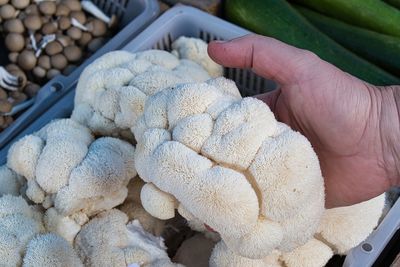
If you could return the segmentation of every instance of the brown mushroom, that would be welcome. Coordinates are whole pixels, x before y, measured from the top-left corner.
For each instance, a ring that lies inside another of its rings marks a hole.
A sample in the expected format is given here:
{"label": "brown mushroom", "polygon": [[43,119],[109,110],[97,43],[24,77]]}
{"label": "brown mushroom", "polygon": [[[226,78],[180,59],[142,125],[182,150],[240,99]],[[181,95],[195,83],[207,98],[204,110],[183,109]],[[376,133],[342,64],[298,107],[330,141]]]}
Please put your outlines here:
{"label": "brown mushroom", "polygon": [[22,22],[26,17],[27,16],[23,11],[22,13],[19,9],[18,11],[17,9],[16,14],[14,17],[15,18],[17,18],[21,20]]}
{"label": "brown mushroom", "polygon": [[40,86],[34,83],[28,83],[24,89],[24,93],[29,97],[31,98],[35,96],[40,89]]}
{"label": "brown mushroom", "polygon": [[75,62],[79,60],[82,56],[82,52],[80,48],[74,45],[72,45],[67,47],[66,47],[63,52],[68,61],[73,62]]}
{"label": "brown mushroom", "polygon": [[79,22],[82,24],[85,24],[86,22],[86,16],[84,12],[82,11],[72,11],[70,14],[70,18],[74,18]]}
{"label": "brown mushroom", "polygon": [[55,31],[56,37],[59,36],[64,36],[63,32],[64,31],[58,28],[56,32]]}
{"label": "brown mushroom", "polygon": [[6,5],[1,6],[0,11],[0,16],[5,20],[9,19],[14,18],[16,14],[16,10],[15,9],[12,5],[8,4],[4,4]]}
{"label": "brown mushroom", "polygon": [[8,126],[14,121],[12,117],[13,116],[6,116],[4,117],[5,119],[5,125]]}
{"label": "brown mushroom", "polygon": [[16,19],[11,19],[4,22],[4,26],[3,26],[5,31],[8,32],[19,33],[23,33],[25,30],[24,26],[21,20],[14,18]]}
{"label": "brown mushroom", "polygon": [[51,17],[46,15],[42,15],[40,16],[42,25],[48,22],[50,22],[51,18]]}
{"label": "brown mushroom", "polygon": [[61,44],[57,41],[52,41],[54,42],[50,42],[45,48],[45,51],[47,55],[51,56],[62,52],[63,48]]}
{"label": "brown mushroom", "polygon": [[0,99],[5,100],[3,99],[7,99],[8,96],[6,91],[4,89],[0,88]]}
{"label": "brown mushroom", "polygon": [[21,78],[21,88],[24,87],[27,81],[27,77],[23,70],[15,64],[9,64],[6,66],[6,70],[11,74],[15,76],[19,77],[20,80]]}
{"label": "brown mushroom", "polygon": [[62,53],[55,55],[51,56],[50,61],[53,68],[58,70],[62,70],[67,66],[68,62],[66,58]]}
{"label": "brown mushroom", "polygon": [[46,55],[41,55],[38,59],[38,66],[39,66],[44,69],[47,70],[51,68],[50,57]]}
{"label": "brown mushroom", "polygon": [[24,38],[21,34],[17,33],[10,33],[6,36],[5,40],[5,44],[9,51],[13,52],[17,52],[21,51],[24,47],[25,46],[25,42]]}
{"label": "brown mushroom", "polygon": [[49,80],[53,78],[62,72],[58,71],[60,70],[55,69],[51,69],[47,72],[47,76],[46,74],[47,79],[49,79]]}
{"label": "brown mushroom", "polygon": [[30,1],[31,0],[11,0],[11,4],[16,8],[18,9],[22,9],[26,8],[29,5]]}
{"label": "brown mushroom", "polygon": [[71,39],[75,40],[79,40],[80,39],[82,35],[82,31],[78,28],[76,27],[72,27],[67,30],[67,35],[72,38]]}
{"label": "brown mushroom", "polygon": [[18,59],[17,61],[19,66],[24,70],[31,70],[35,67],[37,60],[37,59],[34,54],[33,51],[27,50],[25,50],[19,54]]}
{"label": "brown mushroom", "polygon": [[89,42],[88,47],[89,51],[93,52],[92,53],[96,51],[104,44],[105,40],[104,38],[100,37],[99,38],[95,38],[91,41]]}
{"label": "brown mushroom", "polygon": [[69,65],[63,70],[63,74],[66,75],[68,75],[74,71],[77,67],[78,66],[73,65]]}
{"label": "brown mushroom", "polygon": [[90,21],[84,26],[86,26],[89,32],[91,32],[94,37],[102,36],[107,32],[107,28],[106,24],[102,21],[98,19],[94,19]]}
{"label": "brown mushroom", "polygon": [[39,13],[38,6],[35,4],[30,4],[24,11],[24,13],[28,15],[32,14],[33,15],[37,15]]}
{"label": "brown mushroom", "polygon": [[47,15],[51,15],[55,14],[56,10],[56,5],[55,1],[43,1],[39,3],[39,9],[42,14]]}
{"label": "brown mushroom", "polygon": [[5,100],[1,99],[3,100],[0,100],[0,111],[1,113],[5,113],[10,112],[12,108],[12,104],[9,101]]}
{"label": "brown mushroom", "polygon": [[40,17],[39,16],[35,14],[31,14],[26,17],[23,22],[24,22],[25,27],[33,31],[39,30],[40,29],[42,25],[42,21]]}
{"label": "brown mushroom", "polygon": [[59,27],[59,29],[64,30],[65,30],[71,27],[71,21],[69,17],[65,16],[61,16],[59,19],[58,23]]}
{"label": "brown mushroom", "polygon": [[11,92],[10,92],[9,96],[14,99],[14,102],[11,104],[15,105],[20,103],[26,100],[27,99],[27,95],[21,92],[17,91],[13,91]]}
{"label": "brown mushroom", "polygon": [[7,117],[13,118],[10,116],[3,116],[4,121],[2,125],[0,125],[0,130],[3,130],[7,128],[11,122],[9,123],[8,124]]}
{"label": "brown mushroom", "polygon": [[62,4],[66,5],[71,11],[78,11],[82,9],[80,2],[77,0],[65,0],[61,2],[63,3]]}
{"label": "brown mushroom", "polygon": [[8,0],[0,0],[0,6],[2,6],[8,3],[10,1]]}
{"label": "brown mushroom", "polygon": [[44,78],[46,75],[46,70],[43,68],[39,66],[36,66],[32,71],[32,72],[36,77],[40,78]]}
{"label": "brown mushroom", "polygon": [[19,53],[17,52],[12,52],[8,54],[8,58],[10,62],[15,63],[17,62],[17,60]]}
{"label": "brown mushroom", "polygon": [[22,70],[18,65],[14,64],[9,64],[7,65],[6,66],[6,70],[10,72],[11,71],[15,70],[23,72],[22,71]]}
{"label": "brown mushroom", "polygon": [[25,37],[25,49],[33,49],[33,46],[30,38],[29,37]]}
{"label": "brown mushroom", "polygon": [[56,32],[58,26],[56,22],[48,22],[44,24],[41,30],[44,35],[52,34]]}
{"label": "brown mushroom", "polygon": [[58,4],[57,6],[55,15],[58,16],[68,16],[70,12],[70,10],[67,5],[62,4]]}
{"label": "brown mushroom", "polygon": [[57,41],[61,43],[63,47],[66,47],[73,44],[73,40],[68,36],[64,35],[59,35],[55,38],[57,38]]}
{"label": "brown mushroom", "polygon": [[78,40],[78,44],[83,47],[84,46],[85,46],[92,40],[92,36],[91,34],[87,32],[83,32],[82,35],[82,37]]}

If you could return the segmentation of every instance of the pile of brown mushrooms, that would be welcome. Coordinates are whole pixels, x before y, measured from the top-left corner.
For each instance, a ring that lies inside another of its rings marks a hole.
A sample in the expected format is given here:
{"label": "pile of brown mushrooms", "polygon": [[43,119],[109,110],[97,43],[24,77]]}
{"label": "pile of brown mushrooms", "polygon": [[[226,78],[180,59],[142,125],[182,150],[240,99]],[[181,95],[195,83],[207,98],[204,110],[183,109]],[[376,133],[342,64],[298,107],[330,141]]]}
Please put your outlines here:
{"label": "pile of brown mushrooms", "polygon": [[76,0],[0,0],[0,33],[3,37],[8,53],[9,64],[4,67],[12,74],[19,76],[23,81],[21,88],[17,91],[10,92],[0,88],[0,130],[6,127],[12,122],[12,118],[7,118],[8,122],[4,122],[6,117],[1,115],[10,111],[12,106],[35,96],[41,85],[60,73],[67,75],[77,67],[83,60],[102,46],[115,28],[116,23],[115,16],[108,18],[91,2],[83,9],[80,1]]}

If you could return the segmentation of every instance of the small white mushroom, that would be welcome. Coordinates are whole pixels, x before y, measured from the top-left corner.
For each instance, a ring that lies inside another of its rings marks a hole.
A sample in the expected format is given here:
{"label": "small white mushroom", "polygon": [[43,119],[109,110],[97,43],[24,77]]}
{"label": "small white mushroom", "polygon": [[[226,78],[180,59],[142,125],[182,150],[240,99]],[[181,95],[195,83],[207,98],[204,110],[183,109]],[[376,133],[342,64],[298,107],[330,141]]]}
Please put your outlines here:
{"label": "small white mushroom", "polygon": [[84,31],[88,31],[88,28],[86,27],[82,24],[75,18],[71,18],[71,24],[76,27]]}
{"label": "small white mushroom", "polygon": [[37,46],[37,43],[33,33],[33,31],[29,31],[29,36],[31,43],[32,47],[36,52],[38,48]]}
{"label": "small white mushroom", "polygon": [[115,24],[116,20],[115,14],[111,17],[108,16],[92,2],[88,0],[83,0],[82,2],[81,0],[81,5],[84,10],[101,20],[105,22],[110,27],[111,27]]}
{"label": "small white mushroom", "polygon": [[47,45],[48,44],[56,39],[56,35],[54,34],[50,34],[52,35],[47,35],[43,36],[42,40],[41,41],[38,46],[38,48],[35,54],[36,57],[38,58],[41,54],[43,50]]}

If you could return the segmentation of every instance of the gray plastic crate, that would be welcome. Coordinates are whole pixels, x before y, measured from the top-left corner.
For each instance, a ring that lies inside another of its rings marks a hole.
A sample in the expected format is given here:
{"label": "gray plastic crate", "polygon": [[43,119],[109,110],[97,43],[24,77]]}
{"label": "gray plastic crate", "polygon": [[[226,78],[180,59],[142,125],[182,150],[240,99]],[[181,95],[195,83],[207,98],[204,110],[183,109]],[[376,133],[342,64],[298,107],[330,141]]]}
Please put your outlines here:
{"label": "gray plastic crate", "polygon": [[[160,49],[170,50],[171,43],[180,36],[195,37],[208,41],[216,39],[231,39],[250,33],[248,31],[218,18],[191,7],[181,6],[177,6],[167,11],[122,49],[125,50],[135,52],[153,48]],[[367,262],[373,263],[399,225],[400,221],[398,214],[400,214],[400,202],[399,199],[379,226],[364,243],[370,244],[373,248],[373,253],[367,253],[361,252],[362,244],[349,252],[345,262],[346,267],[359,267],[369,266]],[[225,68],[225,76],[235,81],[243,95],[253,95],[274,89],[276,87],[273,82],[262,78],[256,75],[250,70],[244,70],[229,68]],[[29,134],[38,130],[55,118],[65,118],[70,116],[73,110],[74,96],[74,90],[70,90],[66,95],[19,135],[15,140],[25,135]],[[1,150],[0,155],[1,164],[5,164],[5,159],[8,148]],[[71,86],[75,87],[75,83]]]}
{"label": "gray plastic crate", "polygon": [[[214,40],[227,40],[239,37],[251,33],[249,31],[223,20],[194,8],[188,7],[181,5],[170,10],[160,17],[144,31],[122,49],[129,51],[140,51],[150,49],[155,49],[170,50],[172,42],[181,36],[194,37],[202,39],[207,42]],[[275,83],[256,75],[249,69],[246,70],[233,68],[225,68],[225,77],[229,78],[235,81],[243,96],[249,96],[265,92],[276,88]]]}
{"label": "gray plastic crate", "polygon": [[34,104],[28,109],[18,116],[18,117],[10,126],[0,133],[0,148],[5,147],[7,143],[11,140],[34,120],[48,109],[52,105],[63,96],[71,89],[71,85],[75,84],[83,68],[89,64],[94,60],[105,53],[113,50],[120,49],[150,23],[155,19],[159,12],[159,6],[157,0],[91,0],[108,15],[115,14],[119,20],[120,31],[106,43],[106,44],[90,57],[83,62],[74,72],[67,76],[60,75],[52,79],[42,87],[35,98]]}
{"label": "gray plastic crate", "polygon": [[351,250],[346,257],[343,267],[368,267],[372,266],[384,249],[393,236],[400,227],[400,199],[398,199],[385,217],[380,224],[366,240],[356,247]]}

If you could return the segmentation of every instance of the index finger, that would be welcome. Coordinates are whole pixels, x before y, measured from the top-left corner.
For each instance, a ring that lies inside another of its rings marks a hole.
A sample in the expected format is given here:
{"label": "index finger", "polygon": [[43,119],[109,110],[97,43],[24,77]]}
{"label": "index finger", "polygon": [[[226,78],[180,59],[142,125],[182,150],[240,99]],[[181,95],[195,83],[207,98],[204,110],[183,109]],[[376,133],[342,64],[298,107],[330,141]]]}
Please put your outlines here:
{"label": "index finger", "polygon": [[208,46],[208,52],[210,57],[217,63],[227,67],[244,68],[251,68],[257,74],[266,78],[272,79],[281,84],[289,84],[294,82],[303,76],[317,57],[311,52],[288,45],[275,39],[254,34],[250,34],[225,42],[217,41],[211,42]]}

